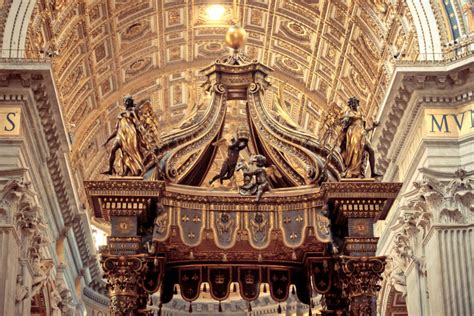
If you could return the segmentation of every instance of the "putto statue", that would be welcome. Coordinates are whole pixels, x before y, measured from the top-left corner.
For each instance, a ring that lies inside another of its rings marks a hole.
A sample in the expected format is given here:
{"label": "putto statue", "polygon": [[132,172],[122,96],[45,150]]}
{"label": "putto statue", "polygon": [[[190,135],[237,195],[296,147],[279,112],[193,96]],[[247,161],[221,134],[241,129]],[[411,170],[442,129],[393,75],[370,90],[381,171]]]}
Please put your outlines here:
{"label": "putto statue", "polygon": [[378,177],[382,176],[375,171],[375,153],[370,144],[367,134],[378,126],[378,122],[374,122],[371,128],[366,128],[366,121],[359,109],[359,100],[355,97],[351,97],[348,101],[348,108],[343,115],[341,120],[342,126],[342,130],[340,143],[341,153],[345,168],[343,175],[344,178],[365,178],[365,172],[366,152],[368,155],[372,178]]}
{"label": "putto statue", "polygon": [[215,175],[209,182],[209,186],[210,185],[219,178],[221,185],[223,182],[223,180],[228,180],[233,176],[238,160],[240,151],[247,147],[248,141],[248,133],[244,130],[238,130],[235,136],[232,137],[229,145],[224,138],[212,144],[216,146],[226,145],[227,149],[227,157],[223,163],[220,170],[219,174]]}
{"label": "putto statue", "polygon": [[[150,102],[144,102],[138,107],[131,96],[126,96],[124,99],[125,110],[118,115],[115,131],[109,137],[104,144],[105,147],[112,139],[113,143],[110,154],[108,170],[102,173],[104,174],[122,176],[139,176],[143,175],[146,164],[153,160],[153,151],[159,139],[158,126],[158,122],[152,110]],[[119,155],[117,160],[117,151]]]}
{"label": "putto statue", "polygon": [[259,154],[250,156],[249,165],[244,161],[239,162],[236,170],[241,170],[243,174],[244,178],[244,184],[238,188],[241,195],[247,196],[256,195],[256,201],[259,201],[264,192],[270,191],[270,187],[265,167],[266,163],[266,157],[262,155]]}

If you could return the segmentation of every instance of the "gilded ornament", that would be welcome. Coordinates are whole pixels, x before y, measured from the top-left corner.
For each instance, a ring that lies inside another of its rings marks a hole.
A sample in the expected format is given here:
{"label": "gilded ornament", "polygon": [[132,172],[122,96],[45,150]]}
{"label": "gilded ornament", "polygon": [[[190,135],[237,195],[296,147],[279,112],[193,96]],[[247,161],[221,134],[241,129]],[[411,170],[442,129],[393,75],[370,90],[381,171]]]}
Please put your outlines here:
{"label": "gilded ornament", "polygon": [[247,33],[243,27],[235,25],[229,28],[225,36],[225,41],[228,46],[233,49],[236,50],[240,49],[244,44],[247,38]]}
{"label": "gilded ornament", "polygon": [[371,174],[373,178],[383,176],[375,171],[375,152],[370,143],[368,133],[378,126],[378,122],[374,122],[373,126],[368,128],[366,126],[367,122],[359,107],[359,100],[355,97],[351,97],[348,102],[349,107],[345,112],[341,120],[342,126],[342,131],[340,141],[341,156],[342,156],[345,168],[343,175],[344,178],[365,178],[365,169],[366,155],[367,153],[370,166]]}
{"label": "gilded ornament", "polygon": [[[139,127],[139,120],[136,111],[136,106],[132,97],[127,95],[124,100],[125,111],[121,112],[118,117],[115,130],[109,137],[104,144],[105,147],[112,139],[113,143],[109,158],[109,166],[108,170],[102,173],[109,175],[134,176],[140,176],[144,171],[141,137]],[[118,162],[116,163],[116,153],[119,152]]]}

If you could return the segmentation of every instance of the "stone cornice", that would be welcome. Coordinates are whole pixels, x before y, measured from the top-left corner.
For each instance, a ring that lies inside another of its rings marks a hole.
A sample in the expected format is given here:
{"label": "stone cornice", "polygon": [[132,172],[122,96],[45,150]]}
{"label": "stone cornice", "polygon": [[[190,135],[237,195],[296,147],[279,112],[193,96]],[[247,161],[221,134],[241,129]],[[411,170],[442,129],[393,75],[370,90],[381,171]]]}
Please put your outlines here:
{"label": "stone cornice", "polygon": [[374,132],[374,144],[378,151],[379,157],[383,157],[378,162],[379,168],[383,171],[387,170],[391,161],[396,158],[401,149],[404,145],[416,119],[420,108],[427,103],[436,102],[441,104],[446,102],[450,107],[465,103],[473,98],[471,93],[474,89],[473,71],[474,65],[474,55],[453,63],[439,63],[428,65],[424,64],[402,65],[397,66],[384,99],[382,109],[379,115],[381,126]]}
{"label": "stone cornice", "polygon": [[[0,89],[13,92],[16,96],[13,100],[20,100],[28,104],[25,114],[30,122],[39,122],[36,128],[40,129],[35,134],[32,141],[36,142],[40,141],[45,161],[47,168],[44,172],[51,178],[52,186],[59,207],[53,217],[62,218],[64,227],[53,227],[55,232],[72,229],[74,238],[68,243],[72,247],[76,247],[81,258],[75,258],[74,262],[76,266],[74,270],[79,271],[85,268],[89,268],[92,276],[100,280],[100,274],[97,260],[90,260],[95,257],[95,250],[91,239],[86,216],[80,210],[79,202],[75,193],[73,180],[66,160],[70,147],[55,88],[50,65],[42,63],[20,64],[0,64]],[[55,225],[62,225],[60,220]],[[31,177],[38,176],[32,173]]]}

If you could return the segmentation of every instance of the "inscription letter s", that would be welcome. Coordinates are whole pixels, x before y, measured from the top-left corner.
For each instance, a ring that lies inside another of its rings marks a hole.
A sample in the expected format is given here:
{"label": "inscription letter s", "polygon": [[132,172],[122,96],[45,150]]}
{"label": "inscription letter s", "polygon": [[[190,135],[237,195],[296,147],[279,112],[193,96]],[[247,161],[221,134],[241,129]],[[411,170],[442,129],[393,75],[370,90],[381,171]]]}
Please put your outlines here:
{"label": "inscription letter s", "polygon": [[4,130],[10,132],[8,131],[13,131],[15,128],[16,127],[12,117],[15,117],[16,115],[16,113],[15,112],[11,112],[7,114],[6,118],[9,123],[10,123],[11,127],[9,128],[8,129],[6,125],[4,128]]}

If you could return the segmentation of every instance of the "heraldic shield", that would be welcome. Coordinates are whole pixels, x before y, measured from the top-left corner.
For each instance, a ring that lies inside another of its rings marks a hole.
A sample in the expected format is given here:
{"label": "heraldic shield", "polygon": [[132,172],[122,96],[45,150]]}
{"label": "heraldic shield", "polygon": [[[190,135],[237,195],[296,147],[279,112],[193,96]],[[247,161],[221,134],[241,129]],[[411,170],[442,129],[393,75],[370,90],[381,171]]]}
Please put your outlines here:
{"label": "heraldic shield", "polygon": [[143,287],[147,292],[152,293],[156,292],[159,288],[162,280],[163,268],[163,258],[156,258],[155,260],[151,260],[147,261],[147,269],[145,275],[146,275],[144,279]]}
{"label": "heraldic shield", "polygon": [[238,277],[240,289],[240,293],[243,298],[248,301],[252,301],[258,298],[260,290],[261,274],[261,267],[238,267]]}
{"label": "heraldic shield", "polygon": [[269,268],[268,271],[268,281],[270,285],[270,292],[272,297],[275,301],[280,302],[285,301],[288,297],[291,280],[290,282],[290,271],[286,269],[273,269]]}
{"label": "heraldic shield", "polygon": [[315,291],[321,294],[327,293],[330,290],[332,277],[333,265],[332,261],[328,259],[322,260],[315,260],[310,263],[311,267],[311,273],[313,280],[313,284]]}
{"label": "heraldic shield", "polygon": [[179,282],[182,296],[184,300],[191,302],[197,299],[199,295],[200,290],[200,286],[202,282],[202,277],[201,268],[197,267],[198,268],[191,268],[187,267],[185,268],[180,268],[179,273]]}
{"label": "heraldic shield", "polygon": [[218,268],[210,267],[208,270],[208,280],[210,287],[210,293],[213,298],[219,301],[225,300],[229,296],[230,290],[231,276],[231,267],[222,267]]}

